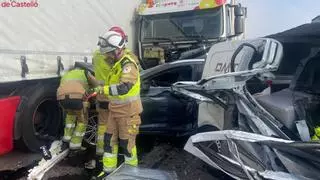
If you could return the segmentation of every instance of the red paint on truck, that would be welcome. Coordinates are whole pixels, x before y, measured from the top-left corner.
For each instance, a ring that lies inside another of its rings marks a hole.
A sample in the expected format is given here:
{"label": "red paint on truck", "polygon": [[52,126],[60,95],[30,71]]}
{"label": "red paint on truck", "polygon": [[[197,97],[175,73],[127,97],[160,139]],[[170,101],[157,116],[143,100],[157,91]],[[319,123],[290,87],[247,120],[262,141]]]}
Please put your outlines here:
{"label": "red paint on truck", "polygon": [[12,97],[11,97],[0,99],[0,155],[4,154],[11,151],[13,148],[13,129],[15,114],[18,106],[20,102],[20,97],[18,96],[14,96]]}

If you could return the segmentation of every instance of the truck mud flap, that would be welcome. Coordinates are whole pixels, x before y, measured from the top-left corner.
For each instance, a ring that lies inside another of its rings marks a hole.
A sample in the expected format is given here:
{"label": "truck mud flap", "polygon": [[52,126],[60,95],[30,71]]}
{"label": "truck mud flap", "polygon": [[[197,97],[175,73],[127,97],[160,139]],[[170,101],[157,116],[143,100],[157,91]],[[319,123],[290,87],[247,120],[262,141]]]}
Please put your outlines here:
{"label": "truck mud flap", "polygon": [[28,101],[28,97],[24,96],[20,96],[20,104],[18,106],[15,117],[14,128],[14,140],[16,140],[20,139],[22,135],[21,130],[22,123],[21,119],[22,121],[21,115],[23,111],[26,106]]}

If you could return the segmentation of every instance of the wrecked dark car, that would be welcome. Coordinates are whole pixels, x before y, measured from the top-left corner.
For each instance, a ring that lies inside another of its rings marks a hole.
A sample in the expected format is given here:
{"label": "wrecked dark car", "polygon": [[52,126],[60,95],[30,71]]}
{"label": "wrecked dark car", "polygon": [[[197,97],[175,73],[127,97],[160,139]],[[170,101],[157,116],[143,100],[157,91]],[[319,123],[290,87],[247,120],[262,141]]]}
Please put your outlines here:
{"label": "wrecked dark car", "polygon": [[168,135],[181,136],[192,133],[197,127],[197,117],[198,107],[197,102],[187,97],[182,98],[171,91],[171,86],[178,81],[196,81],[201,79],[204,63],[204,59],[192,59],[188,60],[182,60],[164,64],[145,70],[141,72],[141,98],[144,110],[141,115],[142,121],[140,128],[140,133],[145,134]]}
{"label": "wrecked dark car", "polygon": [[[191,98],[178,96],[171,90],[171,86],[178,81],[196,81],[201,79],[205,59],[191,59],[189,60],[181,60],[161,65],[145,70],[141,71],[141,92],[140,94],[144,110],[141,115],[142,121],[140,128],[140,134],[149,134],[173,136],[185,136],[194,133],[197,129],[197,118],[198,106],[195,100]],[[91,144],[94,144],[97,118],[96,113],[92,113],[89,119],[89,123],[85,140]],[[77,62],[75,66],[81,68],[87,69],[93,73],[93,67],[90,63]],[[92,109],[95,109],[94,104]]]}
{"label": "wrecked dark car", "polygon": [[[214,45],[211,49],[206,60],[202,80],[195,82],[178,82],[173,85],[173,90],[182,96],[191,97],[199,102],[199,112],[198,125],[213,125],[216,130],[192,135],[185,146],[185,150],[198,157],[213,167],[219,169],[236,179],[320,179],[320,144],[316,137],[315,130],[320,124],[320,23],[311,23],[280,33],[257,39],[232,42],[225,42]],[[218,65],[218,61],[227,62],[226,70],[221,72],[222,65]]]}

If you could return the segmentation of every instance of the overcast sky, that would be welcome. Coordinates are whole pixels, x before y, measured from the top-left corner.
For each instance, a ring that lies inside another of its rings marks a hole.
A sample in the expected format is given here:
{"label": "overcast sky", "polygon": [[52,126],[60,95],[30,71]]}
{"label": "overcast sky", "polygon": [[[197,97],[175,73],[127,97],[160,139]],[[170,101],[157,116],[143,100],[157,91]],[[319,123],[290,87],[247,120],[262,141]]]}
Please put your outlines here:
{"label": "overcast sky", "polygon": [[320,14],[320,0],[238,0],[242,5],[247,7],[248,14],[247,21],[247,31],[246,38],[252,38],[272,34],[278,32],[289,29],[302,24],[311,22],[312,19]]}

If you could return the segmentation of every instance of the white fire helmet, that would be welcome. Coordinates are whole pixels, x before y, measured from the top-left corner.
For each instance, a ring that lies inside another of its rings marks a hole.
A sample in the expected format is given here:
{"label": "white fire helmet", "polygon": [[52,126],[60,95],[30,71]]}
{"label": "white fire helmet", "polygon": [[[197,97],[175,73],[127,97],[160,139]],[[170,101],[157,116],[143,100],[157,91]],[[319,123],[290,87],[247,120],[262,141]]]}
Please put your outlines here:
{"label": "white fire helmet", "polygon": [[109,31],[104,34],[104,35],[99,37],[98,45],[100,48],[100,52],[103,54],[111,52],[116,50],[117,48],[122,49],[125,45],[125,39],[118,33],[114,31]]}

